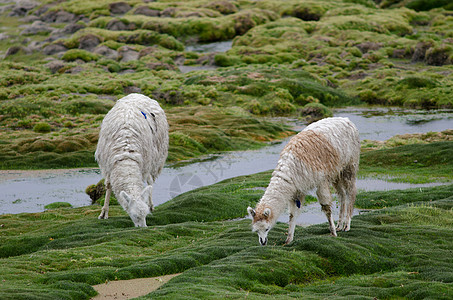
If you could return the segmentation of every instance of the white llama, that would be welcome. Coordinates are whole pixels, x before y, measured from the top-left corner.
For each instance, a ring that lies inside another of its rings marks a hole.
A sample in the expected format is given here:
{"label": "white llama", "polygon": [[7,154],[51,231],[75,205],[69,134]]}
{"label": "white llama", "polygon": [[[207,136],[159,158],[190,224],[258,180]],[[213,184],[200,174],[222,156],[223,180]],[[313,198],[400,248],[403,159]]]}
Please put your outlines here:
{"label": "white llama", "polygon": [[108,219],[110,194],[113,189],[119,203],[128,214],[137,227],[146,227],[146,216],[153,210],[152,195],[152,185],[161,171],[167,158],[169,141],[168,132],[168,125],[165,113],[156,101],[140,94],[131,94],[117,101],[115,105],[107,114],[102,123],[99,135],[99,139],[95,155],[105,181],[106,191],[105,202],[98,219]]}
{"label": "white llama", "polygon": [[[301,205],[308,191],[315,188],[318,200],[322,207],[322,211],[326,214],[329,224],[331,235],[336,236],[336,229],[343,231],[349,231],[354,202],[356,197],[356,176],[358,169],[360,149],[359,133],[354,124],[347,118],[327,118],[311,124],[292,138],[282,151],[280,157],[269,184],[264,194],[255,209],[248,207],[248,213],[253,218],[252,225],[253,231],[258,233],[260,245],[266,245],[268,232],[275,224],[279,216],[289,207],[289,227],[286,245],[294,239],[295,222],[301,211]],[[339,196],[340,212],[339,221],[335,229],[331,210],[332,198],[330,191],[331,183],[335,188]]]}

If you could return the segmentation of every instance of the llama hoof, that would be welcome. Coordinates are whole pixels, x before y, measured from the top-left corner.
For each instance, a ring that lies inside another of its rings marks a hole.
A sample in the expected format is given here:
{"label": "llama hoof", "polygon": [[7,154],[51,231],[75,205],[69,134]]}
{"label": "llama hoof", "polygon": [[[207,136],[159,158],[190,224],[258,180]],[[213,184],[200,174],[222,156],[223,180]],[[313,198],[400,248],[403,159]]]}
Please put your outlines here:
{"label": "llama hoof", "polygon": [[337,231],[346,231],[346,224],[342,222],[338,224],[336,228]]}
{"label": "llama hoof", "polygon": [[285,242],[285,246],[286,245],[290,244],[293,240],[293,238],[287,238]]}
{"label": "llama hoof", "polygon": [[99,219],[108,219],[108,214],[107,214],[103,212],[102,211],[98,218]]}

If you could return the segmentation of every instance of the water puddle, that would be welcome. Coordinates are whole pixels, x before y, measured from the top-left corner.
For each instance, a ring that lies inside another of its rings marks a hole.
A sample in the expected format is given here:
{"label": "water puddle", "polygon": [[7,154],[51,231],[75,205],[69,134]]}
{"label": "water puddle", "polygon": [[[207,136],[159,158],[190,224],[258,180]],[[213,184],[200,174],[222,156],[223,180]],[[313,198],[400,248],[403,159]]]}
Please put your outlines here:
{"label": "water puddle", "polygon": [[187,73],[192,71],[209,70],[214,70],[218,68],[215,66],[209,65],[203,66],[205,65],[190,65],[186,66],[184,65],[180,65],[182,66],[178,66],[179,70],[183,73]]}
{"label": "water puddle", "polygon": [[[0,214],[43,211],[45,205],[55,202],[69,202],[75,207],[85,206],[91,204],[91,200],[85,193],[85,189],[88,185],[96,183],[102,178],[98,169],[75,170],[14,171],[0,171]],[[166,167],[154,185],[153,194],[153,201],[156,206],[163,203],[180,194],[198,187],[209,185],[230,178],[269,170],[275,167],[279,154],[287,142],[286,140],[281,143],[270,145],[259,150],[239,151],[222,154],[206,160],[184,165]],[[412,133],[425,133],[431,131],[441,131],[453,128],[453,111],[439,113],[435,112],[427,116],[437,118],[428,122],[407,122],[418,114],[394,115],[363,115],[368,110],[360,109],[344,109],[336,111],[335,116],[348,117],[358,126],[362,139],[385,140],[397,134]],[[358,180],[357,185],[358,189],[367,190],[388,190],[430,186],[434,184],[415,185],[411,184],[390,182],[384,180],[367,178]],[[320,209],[314,207],[313,211],[319,211],[323,223],[325,218]],[[296,131],[302,129],[303,125],[295,122]],[[304,217],[302,219],[317,223],[312,218]],[[310,209],[309,214],[313,214]]]}
{"label": "water puddle", "polygon": [[348,117],[359,129],[361,139],[384,141],[396,135],[401,134],[426,133],[431,131],[436,132],[442,131],[448,129],[453,129],[453,110],[407,110],[396,108],[376,108],[372,110],[363,108],[347,108],[337,110],[334,116],[343,117]]}
{"label": "water puddle", "polygon": [[[201,53],[214,53],[225,52],[232,48],[233,41],[231,39],[230,41],[214,42],[215,43],[199,44],[187,45],[185,48],[186,51]],[[209,70],[213,70],[217,69],[217,66],[213,65],[179,65],[178,68],[183,73],[187,73],[192,71]]]}
{"label": "water puddle", "polygon": [[188,45],[185,47],[185,51],[188,52],[209,53],[207,52],[225,52],[232,48],[232,44],[233,42],[234,41],[230,40],[229,41],[213,42],[215,43],[198,44]]}

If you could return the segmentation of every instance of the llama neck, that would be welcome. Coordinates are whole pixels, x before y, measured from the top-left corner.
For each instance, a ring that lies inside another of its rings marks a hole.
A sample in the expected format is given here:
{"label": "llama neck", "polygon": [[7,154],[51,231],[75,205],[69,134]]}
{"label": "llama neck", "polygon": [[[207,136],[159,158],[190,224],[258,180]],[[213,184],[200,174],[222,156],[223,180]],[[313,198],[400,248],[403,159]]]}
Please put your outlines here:
{"label": "llama neck", "polygon": [[135,199],[139,199],[141,192],[143,188],[143,182],[141,176],[141,172],[137,162],[129,159],[125,159],[117,162],[115,166],[112,170],[110,178],[111,184],[116,197],[118,197],[121,191],[125,191],[128,195]]}
{"label": "llama neck", "polygon": [[288,202],[292,200],[296,192],[294,185],[286,177],[281,174],[276,170],[274,172],[269,185],[266,190],[263,196],[257,206],[257,209],[260,208],[264,210],[266,208],[270,208],[272,212],[271,219],[270,217],[271,222],[275,223],[280,215],[286,210],[288,206]]}

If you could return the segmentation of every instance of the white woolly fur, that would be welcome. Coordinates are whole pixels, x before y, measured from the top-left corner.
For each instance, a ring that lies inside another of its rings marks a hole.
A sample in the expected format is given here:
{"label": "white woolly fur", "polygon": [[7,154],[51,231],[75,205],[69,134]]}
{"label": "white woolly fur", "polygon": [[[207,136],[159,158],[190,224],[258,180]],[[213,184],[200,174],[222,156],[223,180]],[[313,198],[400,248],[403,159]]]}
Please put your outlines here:
{"label": "white woolly fur", "polygon": [[[254,210],[249,207],[248,211],[253,219],[252,226],[259,236],[259,240],[262,245],[266,245],[268,231],[272,228],[279,216],[288,208],[290,213],[289,229],[286,243],[290,243],[293,239],[295,226],[295,220],[300,213],[300,207],[307,192],[315,188],[318,199],[329,222],[331,235],[336,236],[336,230],[349,231],[353,207],[356,195],[356,189],[355,185],[358,168],[360,151],[360,143],[358,130],[348,118],[340,118],[336,117],[323,119],[308,126],[302,131],[291,139],[282,151],[278,162],[266,191]],[[330,185],[334,186],[338,194],[340,206],[340,218],[336,229],[335,228],[331,212],[332,197],[330,193]]]}
{"label": "white woolly fur", "polygon": [[168,125],[165,113],[157,102],[142,94],[131,94],[118,100],[114,106],[107,114],[102,122],[95,156],[105,180],[106,192],[106,198],[99,219],[108,218],[109,201],[112,190],[121,205],[129,215],[137,227],[146,227],[146,216],[153,210],[152,195],[152,185],[160,173],[167,157],[169,140],[168,131]]}

